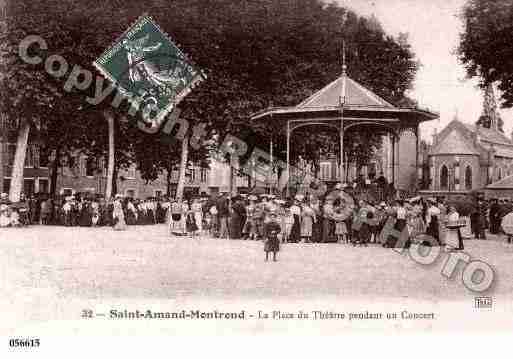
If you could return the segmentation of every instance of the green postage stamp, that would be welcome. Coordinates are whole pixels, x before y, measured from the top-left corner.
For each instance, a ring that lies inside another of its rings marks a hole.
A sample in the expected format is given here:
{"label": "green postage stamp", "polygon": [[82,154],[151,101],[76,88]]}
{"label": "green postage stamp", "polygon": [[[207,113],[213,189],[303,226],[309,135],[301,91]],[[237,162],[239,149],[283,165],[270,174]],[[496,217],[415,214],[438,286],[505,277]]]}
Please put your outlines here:
{"label": "green postage stamp", "polygon": [[204,79],[204,74],[190,62],[186,56],[160,28],[150,16],[144,15],[137,20],[119,39],[94,62],[94,66],[107,78],[112,81],[125,96],[137,100],[140,108],[151,106],[152,112],[152,120],[160,120],[176,106],[192,89],[196,84]]}

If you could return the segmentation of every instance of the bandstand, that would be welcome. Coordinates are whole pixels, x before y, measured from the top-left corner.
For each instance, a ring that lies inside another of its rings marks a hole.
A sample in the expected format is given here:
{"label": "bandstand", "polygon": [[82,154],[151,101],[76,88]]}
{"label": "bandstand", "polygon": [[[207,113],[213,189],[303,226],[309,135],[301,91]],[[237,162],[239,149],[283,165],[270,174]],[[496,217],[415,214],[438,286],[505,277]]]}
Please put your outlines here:
{"label": "bandstand", "polygon": [[[262,122],[278,130],[281,135],[286,137],[286,175],[290,174],[290,152],[291,138],[295,130],[303,127],[317,125],[328,127],[339,134],[340,143],[339,166],[339,181],[344,182],[344,135],[352,128],[370,131],[378,131],[390,137],[391,145],[391,182],[395,183],[398,176],[399,164],[399,139],[404,132],[409,131],[414,135],[416,140],[415,151],[415,168],[417,179],[422,175],[419,166],[419,125],[423,122],[437,119],[439,114],[418,108],[400,108],[393,105],[358,83],[349,77],[344,68],[340,77],[296,106],[290,107],[271,107],[263,110],[253,115],[252,120]],[[270,151],[272,156],[273,141],[277,141],[275,136],[270,141]]]}

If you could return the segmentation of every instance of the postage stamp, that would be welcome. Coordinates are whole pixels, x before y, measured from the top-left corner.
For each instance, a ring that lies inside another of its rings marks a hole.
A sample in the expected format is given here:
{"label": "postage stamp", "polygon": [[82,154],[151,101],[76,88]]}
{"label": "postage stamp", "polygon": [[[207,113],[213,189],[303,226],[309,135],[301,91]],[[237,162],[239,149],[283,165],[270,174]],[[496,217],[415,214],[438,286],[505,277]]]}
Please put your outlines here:
{"label": "postage stamp", "polygon": [[139,108],[150,107],[153,113],[152,118],[156,120],[161,119],[175,107],[205,76],[188,58],[185,54],[157,24],[149,15],[143,15],[109,48],[94,62],[94,66],[107,78],[113,82],[126,97],[134,98],[140,103]]}

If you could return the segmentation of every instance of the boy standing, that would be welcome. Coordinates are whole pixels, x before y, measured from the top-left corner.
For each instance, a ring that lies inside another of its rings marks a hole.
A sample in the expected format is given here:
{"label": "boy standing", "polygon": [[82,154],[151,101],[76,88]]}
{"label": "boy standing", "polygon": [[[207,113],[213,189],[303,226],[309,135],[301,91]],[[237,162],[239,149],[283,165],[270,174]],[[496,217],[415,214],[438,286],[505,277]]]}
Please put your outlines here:
{"label": "boy standing", "polygon": [[277,220],[277,216],[275,212],[270,213],[270,220],[264,224],[264,231],[266,239],[264,249],[266,256],[265,260],[268,262],[269,252],[273,252],[273,261],[276,261],[276,254],[279,250],[280,245],[278,235],[280,233],[281,229],[280,225]]}

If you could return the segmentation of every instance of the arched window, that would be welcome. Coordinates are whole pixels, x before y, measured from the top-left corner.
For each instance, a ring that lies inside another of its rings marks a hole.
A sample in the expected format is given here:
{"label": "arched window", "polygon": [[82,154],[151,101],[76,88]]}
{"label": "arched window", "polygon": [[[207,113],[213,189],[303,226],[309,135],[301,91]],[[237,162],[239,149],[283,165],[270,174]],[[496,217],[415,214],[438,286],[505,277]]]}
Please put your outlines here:
{"label": "arched window", "polygon": [[502,173],[502,168],[499,167],[498,170],[498,180],[501,180],[503,176],[502,177],[503,171]]}
{"label": "arched window", "polygon": [[472,188],[472,169],[470,165],[466,167],[465,174],[465,189],[467,190],[471,190]]}
{"label": "arched window", "polygon": [[447,166],[443,165],[441,168],[440,173],[440,189],[445,190],[449,189],[448,188],[449,178],[449,174]]}

